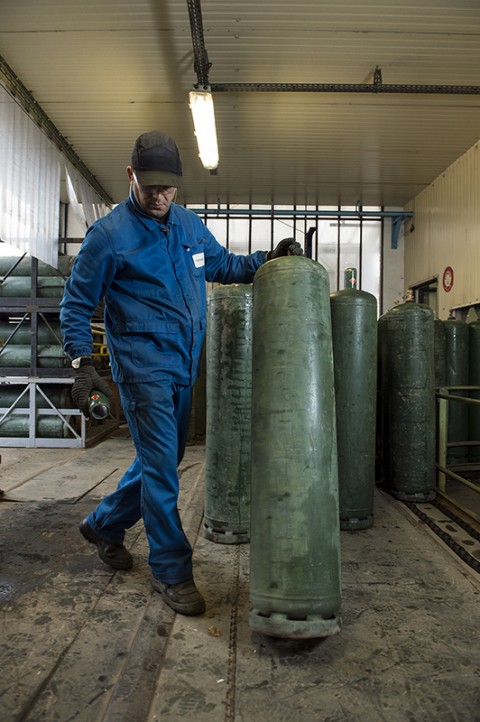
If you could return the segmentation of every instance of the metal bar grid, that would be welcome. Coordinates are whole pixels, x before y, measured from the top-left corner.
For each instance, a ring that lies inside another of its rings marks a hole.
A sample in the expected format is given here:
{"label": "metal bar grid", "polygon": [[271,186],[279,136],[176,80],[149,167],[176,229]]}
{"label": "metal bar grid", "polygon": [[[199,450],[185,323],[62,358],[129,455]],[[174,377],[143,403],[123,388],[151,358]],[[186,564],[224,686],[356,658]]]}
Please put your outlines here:
{"label": "metal bar grid", "polygon": [[480,465],[474,463],[470,464],[452,465],[447,465],[447,449],[454,446],[480,446],[480,440],[476,441],[469,440],[465,441],[448,442],[448,402],[453,401],[475,405],[480,405],[480,399],[476,399],[465,396],[451,395],[449,391],[480,391],[480,386],[446,386],[437,388],[436,395],[438,402],[438,460],[436,465],[439,473],[437,483],[439,492],[446,497],[446,483],[447,477],[455,480],[478,493],[480,489],[479,485],[473,483],[456,471],[467,470],[475,471],[480,470]]}

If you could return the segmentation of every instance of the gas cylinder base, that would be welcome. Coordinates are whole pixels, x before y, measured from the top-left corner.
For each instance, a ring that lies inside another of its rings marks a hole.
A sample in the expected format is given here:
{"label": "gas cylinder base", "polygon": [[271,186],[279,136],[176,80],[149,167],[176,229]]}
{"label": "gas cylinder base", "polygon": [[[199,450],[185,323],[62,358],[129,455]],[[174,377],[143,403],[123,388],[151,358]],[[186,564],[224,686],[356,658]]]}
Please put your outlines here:
{"label": "gas cylinder base", "polygon": [[249,530],[238,531],[232,532],[234,531],[214,527],[207,522],[204,522],[204,537],[207,539],[216,543],[225,544],[235,544],[248,543],[250,540],[250,535]]}
{"label": "gas cylinder base", "polygon": [[420,503],[432,501],[436,495],[436,491],[434,490],[428,492],[422,493],[421,492],[415,493],[409,493],[392,489],[391,488],[390,492],[393,497],[401,501],[408,502],[418,502]]}
{"label": "gas cylinder base", "polygon": [[305,619],[299,620],[290,619],[287,614],[273,613],[267,616],[258,610],[251,609],[249,613],[249,624],[252,631],[261,633],[268,636],[275,637],[293,639],[304,639],[326,637],[335,635],[339,633],[341,629],[341,616],[335,615],[329,619],[325,619],[318,615],[307,615]]}
{"label": "gas cylinder base", "polygon": [[366,529],[372,526],[374,520],[373,515],[369,515],[369,516],[361,518],[356,518],[344,519],[340,518],[340,530],[348,530],[352,531]]}

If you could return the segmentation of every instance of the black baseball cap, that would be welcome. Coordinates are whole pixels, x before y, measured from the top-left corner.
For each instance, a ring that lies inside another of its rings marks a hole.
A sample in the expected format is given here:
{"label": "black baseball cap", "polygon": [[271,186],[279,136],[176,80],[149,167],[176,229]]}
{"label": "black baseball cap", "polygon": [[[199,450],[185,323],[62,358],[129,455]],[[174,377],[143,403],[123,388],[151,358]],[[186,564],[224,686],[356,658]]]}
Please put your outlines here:
{"label": "black baseball cap", "polygon": [[178,149],[174,140],[166,134],[159,131],[145,132],[137,138],[131,155],[131,164],[138,180],[143,185],[159,185],[179,187],[182,177],[182,166]]}

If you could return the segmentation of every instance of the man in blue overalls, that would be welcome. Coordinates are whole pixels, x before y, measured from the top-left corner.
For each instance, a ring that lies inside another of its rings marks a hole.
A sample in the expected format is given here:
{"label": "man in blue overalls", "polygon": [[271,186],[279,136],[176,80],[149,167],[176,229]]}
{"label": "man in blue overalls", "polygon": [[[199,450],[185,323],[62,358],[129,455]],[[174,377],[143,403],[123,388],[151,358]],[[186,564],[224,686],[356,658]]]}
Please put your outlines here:
{"label": "man in blue overalls", "polygon": [[[93,388],[111,394],[107,383],[96,373],[92,359],[91,317],[102,298],[105,303],[105,326],[113,380],[117,383],[124,412],[136,449],[136,457],[113,493],[104,498],[79,526],[83,536],[96,546],[101,559],[115,569],[130,569],[133,559],[123,544],[125,531],[142,518],[148,539],[152,584],[172,609],[187,616],[204,613],[205,603],[193,580],[192,549],[182,527],[177,506],[179,487],[177,468],[184,454],[190,412],[192,388],[198,374],[206,320],[206,281],[224,283],[251,283],[256,270],[268,259],[264,250],[243,257],[232,254],[220,245],[195,213],[173,202],[182,178],[181,160],[175,142],[166,134],[155,131],[142,134],[136,141],[127,171],[130,184],[129,197],[89,228],[65,287],[60,316],[65,348],[77,373],[71,392],[74,403],[88,417],[88,398]],[[282,240],[268,258],[303,254],[300,245],[291,238]]]}

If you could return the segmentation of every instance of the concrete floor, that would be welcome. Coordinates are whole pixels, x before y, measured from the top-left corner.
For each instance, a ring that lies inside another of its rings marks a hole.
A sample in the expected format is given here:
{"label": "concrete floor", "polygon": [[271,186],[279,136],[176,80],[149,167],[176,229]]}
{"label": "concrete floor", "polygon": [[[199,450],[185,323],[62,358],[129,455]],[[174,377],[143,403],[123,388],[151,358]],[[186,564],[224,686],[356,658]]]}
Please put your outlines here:
{"label": "concrete floor", "polygon": [[134,456],[131,441],[124,427],[96,446],[88,449],[1,449],[0,486],[6,493],[0,504],[0,670],[0,719],[4,722],[310,722],[480,722],[480,647],[478,640],[480,579],[399,502],[376,490],[374,527],[365,531],[341,532],[343,629],[339,635],[319,640],[295,641],[270,638],[252,633],[248,624],[249,596],[249,545],[226,546],[207,541],[202,534],[204,446],[189,446],[181,468],[181,514],[195,550],[196,581],[207,599],[207,613],[193,619],[174,614],[150,588],[146,540],[141,523],[128,532],[127,542],[136,562],[131,572],[113,572],[99,560],[93,547],[82,540],[77,524],[116,483]]}

